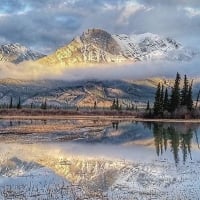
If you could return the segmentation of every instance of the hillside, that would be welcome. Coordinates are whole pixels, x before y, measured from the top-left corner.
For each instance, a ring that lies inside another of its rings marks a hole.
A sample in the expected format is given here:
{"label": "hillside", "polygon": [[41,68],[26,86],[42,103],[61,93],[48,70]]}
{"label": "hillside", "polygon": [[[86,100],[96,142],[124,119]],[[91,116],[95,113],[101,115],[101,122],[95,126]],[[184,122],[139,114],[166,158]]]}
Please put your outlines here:
{"label": "hillside", "polygon": [[[171,87],[173,83],[172,80],[167,79],[163,77],[164,78],[154,78],[135,81],[119,80],[111,81],[98,81],[94,80],[82,81],[57,81],[52,80],[28,81],[12,79],[4,79],[0,80],[0,104],[9,104],[11,95],[13,98],[13,104],[17,104],[19,96],[21,97],[22,104],[30,107],[31,103],[36,106],[40,106],[42,102],[46,100],[48,105],[56,106],[65,108],[66,107],[93,107],[96,100],[98,107],[110,107],[113,101],[113,99],[118,98],[123,107],[132,106],[132,104],[139,106],[143,105],[144,106],[149,99],[152,103],[154,100],[154,95],[157,84],[160,80],[164,83],[166,87]],[[197,78],[194,82],[194,94],[195,100],[199,87],[200,83]]]}

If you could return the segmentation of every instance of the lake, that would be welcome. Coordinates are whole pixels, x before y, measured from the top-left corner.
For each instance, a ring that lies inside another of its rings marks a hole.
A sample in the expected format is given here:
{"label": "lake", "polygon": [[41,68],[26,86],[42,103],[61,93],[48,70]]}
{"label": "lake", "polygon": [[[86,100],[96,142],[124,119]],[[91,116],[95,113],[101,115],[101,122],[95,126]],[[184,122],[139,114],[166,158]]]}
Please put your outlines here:
{"label": "lake", "polygon": [[200,125],[193,123],[160,123],[111,120],[106,118],[103,120],[74,119],[60,120],[0,120],[0,199],[114,199],[200,199],[200,180],[199,176],[200,170]]}

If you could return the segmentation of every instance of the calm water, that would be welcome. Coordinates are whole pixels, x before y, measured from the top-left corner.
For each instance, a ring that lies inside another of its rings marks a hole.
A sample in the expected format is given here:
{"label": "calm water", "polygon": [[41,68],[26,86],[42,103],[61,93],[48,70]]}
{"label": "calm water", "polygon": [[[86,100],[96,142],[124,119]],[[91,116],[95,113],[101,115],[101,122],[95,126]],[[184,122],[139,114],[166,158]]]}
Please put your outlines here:
{"label": "calm water", "polygon": [[[128,148],[129,154],[136,154],[140,152],[141,157],[140,161],[147,161],[152,158],[153,159],[158,159],[168,161],[174,161],[175,164],[184,164],[188,162],[198,161],[200,153],[200,147],[199,143],[200,139],[200,124],[178,123],[140,123],[142,122],[123,123],[113,122],[111,127],[106,127],[104,134],[100,137],[98,137],[83,139],[79,142],[83,143],[98,144],[113,145],[117,145],[117,152],[120,152],[120,147]],[[139,149],[136,151],[135,149]]]}
{"label": "calm water", "polygon": [[[200,124],[184,123],[168,123],[132,122],[102,121],[94,120],[96,121],[80,120],[22,120],[24,121],[16,120],[11,121],[9,120],[0,120],[0,142],[14,142],[18,142],[18,138],[20,143],[26,142],[36,143],[45,142],[46,145],[51,144],[59,144],[72,153],[81,154],[81,153],[90,154],[90,149],[92,149],[92,155],[95,154],[102,156],[111,156],[118,155],[118,157],[125,159],[138,159],[141,161],[147,161],[150,159],[157,159],[169,161],[172,161],[176,164],[184,164],[188,162],[192,162],[198,159],[200,152]],[[38,129],[44,129],[41,135],[38,131]],[[57,132],[58,127],[62,127],[63,128]],[[72,125],[71,129],[67,128]],[[66,141],[66,136],[69,138]]]}

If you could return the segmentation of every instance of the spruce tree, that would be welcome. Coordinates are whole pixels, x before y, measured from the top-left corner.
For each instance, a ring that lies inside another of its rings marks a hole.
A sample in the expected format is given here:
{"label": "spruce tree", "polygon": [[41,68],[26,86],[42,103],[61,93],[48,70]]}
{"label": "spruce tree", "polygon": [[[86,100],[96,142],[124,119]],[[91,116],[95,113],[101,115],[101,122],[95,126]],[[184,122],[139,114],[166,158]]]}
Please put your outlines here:
{"label": "spruce tree", "polygon": [[46,98],[45,100],[41,105],[41,109],[47,110],[45,109],[47,109],[47,105]]}
{"label": "spruce tree", "polygon": [[45,98],[44,107],[45,111],[47,108],[47,103]]}
{"label": "spruce tree", "polygon": [[181,104],[182,106],[186,106],[187,104],[187,99],[188,101],[187,97],[188,99],[189,85],[188,80],[186,75],[184,76],[184,80],[183,89],[181,91]]}
{"label": "spruce tree", "polygon": [[163,109],[168,111],[169,109],[169,103],[170,105],[168,94],[168,90],[166,87],[165,92],[164,99],[163,108]]}
{"label": "spruce tree", "polygon": [[111,109],[115,109],[116,105],[116,102],[114,98],[111,108]]}
{"label": "spruce tree", "polygon": [[97,102],[95,100],[94,104],[94,108],[95,110],[97,106]]}
{"label": "spruce tree", "polygon": [[180,106],[180,99],[181,101],[180,96],[180,83],[181,77],[179,73],[177,72],[176,78],[175,80],[174,87],[172,89],[171,100],[170,111],[172,112],[176,111],[174,110]]}
{"label": "spruce tree", "polygon": [[160,99],[160,113],[163,114],[164,106],[164,86],[163,84],[161,88]]}
{"label": "spruce tree", "polygon": [[161,93],[161,84],[159,83],[157,87],[156,94],[155,95],[154,110],[154,115],[158,115],[160,112],[160,107]]}
{"label": "spruce tree", "polygon": [[192,94],[192,84],[194,83],[191,83],[189,87],[189,91],[188,92],[186,106],[187,104],[187,109],[191,111],[193,107],[193,103]]}
{"label": "spruce tree", "polygon": [[21,109],[21,100],[19,96],[18,104],[17,105],[17,109]]}
{"label": "spruce tree", "polygon": [[115,109],[118,110],[119,108],[119,101],[117,97],[117,99]]}
{"label": "spruce tree", "polygon": [[11,95],[10,100],[9,109],[13,108],[13,100]]}
{"label": "spruce tree", "polygon": [[150,108],[150,103],[148,99],[146,110],[148,111]]}

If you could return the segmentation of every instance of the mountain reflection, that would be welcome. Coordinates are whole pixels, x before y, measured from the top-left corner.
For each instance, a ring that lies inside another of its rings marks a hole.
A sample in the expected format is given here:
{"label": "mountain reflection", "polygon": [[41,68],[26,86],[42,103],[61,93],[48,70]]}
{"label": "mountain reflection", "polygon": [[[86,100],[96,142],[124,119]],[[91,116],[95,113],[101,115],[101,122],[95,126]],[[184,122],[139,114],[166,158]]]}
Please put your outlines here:
{"label": "mountain reflection", "polygon": [[180,124],[182,125],[158,123],[153,123],[151,128],[152,131],[154,136],[154,142],[157,155],[160,156],[169,149],[173,154],[174,159],[176,164],[177,164],[181,161],[180,154],[180,150],[182,153],[182,157],[183,163],[184,165],[187,159],[188,159],[192,160],[191,147],[191,146],[193,135],[196,131],[196,130],[195,126],[186,125]]}

